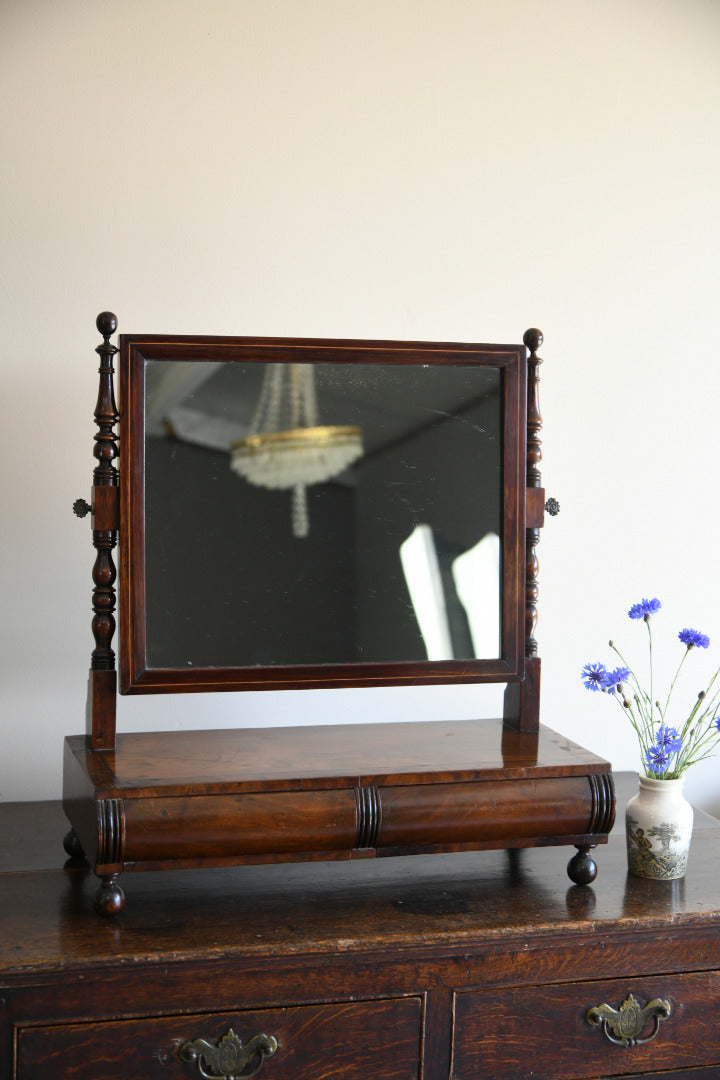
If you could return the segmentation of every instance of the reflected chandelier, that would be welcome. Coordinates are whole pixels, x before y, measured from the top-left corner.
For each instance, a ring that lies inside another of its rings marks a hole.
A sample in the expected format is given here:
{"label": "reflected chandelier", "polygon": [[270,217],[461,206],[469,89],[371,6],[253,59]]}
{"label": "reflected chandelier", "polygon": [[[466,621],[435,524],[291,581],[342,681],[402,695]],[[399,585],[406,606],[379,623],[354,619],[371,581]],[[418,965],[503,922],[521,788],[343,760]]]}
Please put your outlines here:
{"label": "reflected chandelier", "polygon": [[275,363],[268,365],[263,380],[260,396],[248,436],[231,443],[231,468],[255,486],[292,491],[292,530],[295,537],[306,537],[310,531],[307,501],[307,486],[327,481],[342,472],[362,455],[363,449],[361,428],[354,426],[319,426],[314,364]]}

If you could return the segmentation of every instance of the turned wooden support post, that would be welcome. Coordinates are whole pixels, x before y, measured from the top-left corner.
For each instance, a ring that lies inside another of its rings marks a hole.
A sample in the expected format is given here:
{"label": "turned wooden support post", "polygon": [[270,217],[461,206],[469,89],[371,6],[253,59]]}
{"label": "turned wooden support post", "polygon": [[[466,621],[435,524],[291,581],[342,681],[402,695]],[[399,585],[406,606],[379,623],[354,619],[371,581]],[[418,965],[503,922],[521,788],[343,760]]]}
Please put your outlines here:
{"label": "turned wooden support post", "polygon": [[506,727],[525,732],[537,732],[539,725],[540,680],[541,665],[536,637],[539,565],[536,550],[544,520],[545,497],[540,470],[542,455],[540,433],[542,426],[539,397],[539,367],[543,360],[536,354],[544,340],[540,330],[532,328],[524,333],[523,342],[529,352],[527,364],[527,424],[525,578],[525,647],[524,676],[522,682],[508,685],[505,696],[504,719]]}
{"label": "turned wooden support post", "polygon": [[543,342],[543,335],[538,329],[530,329],[523,335],[523,341],[530,353],[528,360],[527,417],[527,474],[526,585],[525,638],[525,657],[537,656],[538,649],[535,633],[537,622],[537,604],[539,592],[538,579],[538,561],[536,551],[540,538],[540,529],[543,525],[544,491],[539,467],[542,460],[540,433],[542,426],[539,398],[539,367],[543,360],[536,354]]}
{"label": "turned wooden support post", "polygon": [[109,340],[117,328],[117,317],[110,312],[103,312],[97,318],[96,325],[104,340],[95,350],[100,357],[98,398],[94,415],[98,430],[95,436],[94,458],[98,461],[93,473],[92,526],[93,544],[97,552],[92,574],[94,585],[92,597],[93,612],[92,631],[96,645],[92,653],[88,702],[88,727],[93,749],[113,748],[115,736],[117,675],[114,652],[111,645],[116,626],[115,615],[116,594],[115,590],[116,570],[112,554],[117,542],[119,505],[118,492],[118,475],[114,462],[119,452],[114,429],[119,417],[115,402],[113,379],[114,373],[113,360],[118,350]]}

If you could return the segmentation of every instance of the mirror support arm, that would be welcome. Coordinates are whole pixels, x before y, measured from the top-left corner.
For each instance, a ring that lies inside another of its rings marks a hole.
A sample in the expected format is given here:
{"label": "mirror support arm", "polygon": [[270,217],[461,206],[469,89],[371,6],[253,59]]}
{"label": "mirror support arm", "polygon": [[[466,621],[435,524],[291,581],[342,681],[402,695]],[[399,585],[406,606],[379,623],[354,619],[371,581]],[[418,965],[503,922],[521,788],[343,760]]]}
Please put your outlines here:
{"label": "mirror support arm", "polygon": [[542,450],[540,435],[542,424],[539,396],[539,368],[543,359],[536,354],[543,342],[543,332],[534,328],[526,331],[522,341],[529,351],[527,391],[527,426],[525,588],[525,651],[524,674],[521,682],[507,685],[504,700],[504,725],[517,731],[536,732],[539,726],[539,710],[541,665],[535,633],[537,621],[537,611],[539,566],[536,551],[544,521],[545,496],[540,469]]}
{"label": "mirror support arm", "polygon": [[530,513],[527,520],[526,537],[526,587],[525,652],[526,658],[536,656],[538,652],[535,630],[537,621],[538,579],[538,564],[536,548],[540,538],[540,528],[543,523],[544,493],[539,465],[543,459],[540,435],[542,420],[539,401],[539,367],[543,360],[536,354],[543,341],[543,334],[538,329],[530,329],[523,335],[523,342],[530,352],[528,360],[527,421],[527,502]]}
{"label": "mirror support arm", "polygon": [[118,454],[117,438],[114,429],[119,417],[114,395],[114,374],[113,359],[118,350],[109,340],[117,328],[117,317],[110,312],[102,312],[95,322],[104,340],[96,349],[100,358],[98,399],[94,415],[97,428],[94,452],[97,463],[93,475],[93,504],[92,533],[96,556],[92,574],[94,585],[92,599],[93,612],[92,629],[95,645],[91,658],[87,707],[87,732],[90,737],[92,749],[105,749],[114,747],[116,724],[116,690],[117,680],[115,654],[111,646],[116,626],[115,615],[116,596],[115,583],[117,573],[113,558],[113,551],[116,545],[119,520],[118,475],[114,462]]}

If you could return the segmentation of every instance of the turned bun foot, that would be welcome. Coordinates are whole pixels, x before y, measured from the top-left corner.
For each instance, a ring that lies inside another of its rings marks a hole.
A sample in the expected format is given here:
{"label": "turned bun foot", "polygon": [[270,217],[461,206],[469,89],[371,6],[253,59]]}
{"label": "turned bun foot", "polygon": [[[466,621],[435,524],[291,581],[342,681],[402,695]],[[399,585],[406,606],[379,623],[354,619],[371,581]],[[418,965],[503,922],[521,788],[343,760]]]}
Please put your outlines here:
{"label": "turned bun foot", "polygon": [[96,912],[102,916],[109,917],[119,914],[125,906],[125,895],[121,887],[117,883],[115,876],[103,879],[97,891],[94,904]]}
{"label": "turned bun foot", "polygon": [[590,853],[590,848],[584,847],[578,849],[577,853],[570,859],[567,868],[567,872],[570,879],[575,885],[587,885],[594,881],[597,875],[597,865]]}
{"label": "turned bun foot", "polygon": [[71,828],[65,835],[63,839],[63,846],[66,853],[70,859],[77,861],[87,861],[84,851],[80,843],[74,830]]}

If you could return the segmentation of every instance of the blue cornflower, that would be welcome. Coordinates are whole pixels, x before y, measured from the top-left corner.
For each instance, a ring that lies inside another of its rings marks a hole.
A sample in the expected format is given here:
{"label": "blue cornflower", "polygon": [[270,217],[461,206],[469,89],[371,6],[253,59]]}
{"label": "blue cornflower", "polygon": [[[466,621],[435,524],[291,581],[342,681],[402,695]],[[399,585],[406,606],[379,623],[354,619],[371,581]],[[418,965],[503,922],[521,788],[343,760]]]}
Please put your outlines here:
{"label": "blue cornflower", "polygon": [[624,667],[618,667],[610,671],[605,673],[602,690],[603,689],[610,693],[615,693],[619,685],[627,681],[630,676],[630,672],[628,668]]}
{"label": "blue cornflower", "polygon": [[670,760],[670,756],[662,746],[653,746],[647,750],[645,755],[647,764],[650,770],[658,774],[664,773],[667,769]]}
{"label": "blue cornflower", "polygon": [[605,680],[607,673],[605,666],[601,663],[589,664],[585,665],[582,671],[581,676],[584,686],[588,689],[594,691],[599,691],[605,689]]}
{"label": "blue cornflower", "polygon": [[675,754],[682,748],[682,740],[680,735],[675,728],[661,725],[658,731],[656,742],[658,747],[670,754]]}
{"label": "blue cornflower", "polygon": [[714,719],[714,723],[719,732],[720,732],[720,715],[719,715]]}
{"label": "blue cornflower", "polygon": [[640,602],[633,605],[630,609],[628,613],[629,618],[637,620],[640,619],[647,619],[661,608],[661,603],[658,598],[648,599],[643,598]]}
{"label": "blue cornflower", "polygon": [[694,629],[685,628],[679,632],[678,636],[680,641],[687,646],[688,649],[695,647],[708,648],[710,641],[708,636]]}

